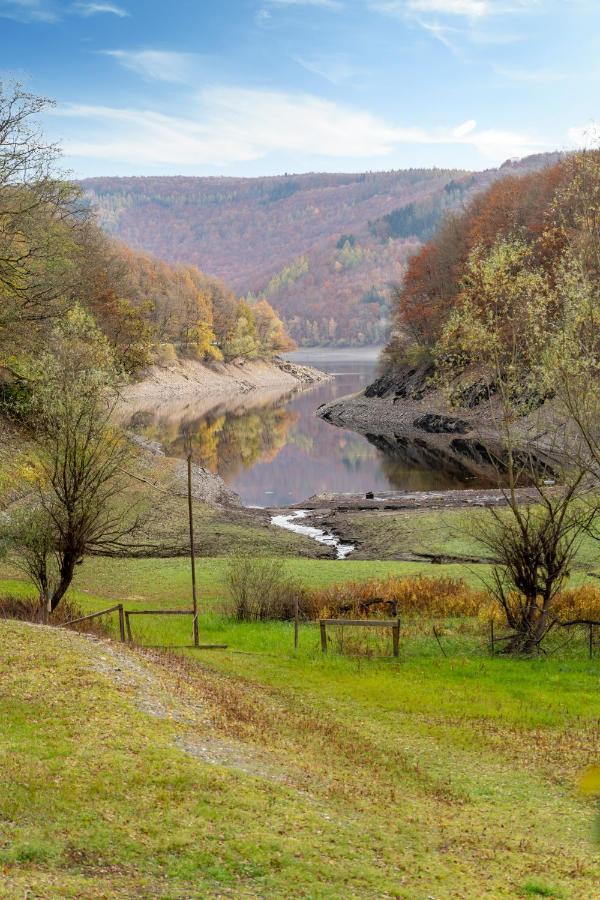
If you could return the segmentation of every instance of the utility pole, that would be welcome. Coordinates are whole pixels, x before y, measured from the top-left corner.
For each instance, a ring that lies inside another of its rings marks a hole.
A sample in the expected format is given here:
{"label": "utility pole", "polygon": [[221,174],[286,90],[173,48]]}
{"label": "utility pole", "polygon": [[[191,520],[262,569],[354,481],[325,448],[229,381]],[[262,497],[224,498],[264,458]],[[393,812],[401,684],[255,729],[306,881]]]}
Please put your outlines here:
{"label": "utility pole", "polygon": [[192,497],[192,447],[191,440],[188,433],[185,440],[187,452],[188,497],[189,530],[190,540],[190,557],[191,563],[192,585],[193,615],[193,638],[195,647],[199,647],[199,634],[198,613],[195,560],[194,531]]}

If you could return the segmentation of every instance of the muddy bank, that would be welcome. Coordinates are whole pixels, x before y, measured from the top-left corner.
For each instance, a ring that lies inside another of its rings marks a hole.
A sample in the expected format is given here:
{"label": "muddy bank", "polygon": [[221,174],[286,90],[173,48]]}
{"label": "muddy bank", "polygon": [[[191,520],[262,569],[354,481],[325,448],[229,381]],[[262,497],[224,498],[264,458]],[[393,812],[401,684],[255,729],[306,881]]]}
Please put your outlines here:
{"label": "muddy bank", "polygon": [[[440,541],[439,531],[447,520],[443,514],[465,511],[470,522],[469,512],[487,508],[505,506],[507,501],[503,491],[495,489],[469,489],[462,490],[403,492],[382,492],[373,496],[325,493],[314,496],[300,504],[304,523],[311,528],[334,538],[334,545],[348,548],[342,558],[365,560],[391,559],[403,562],[474,565],[489,564],[496,561],[476,552],[466,553],[454,552],[454,535]],[[523,488],[517,490],[518,501],[523,504],[535,502],[537,495],[534,489]],[[455,528],[461,531],[465,526],[452,517]]]}
{"label": "muddy bank", "polygon": [[127,386],[122,392],[120,411],[125,412],[143,408],[149,404],[157,404],[203,398],[210,404],[243,398],[250,394],[260,396],[261,392],[282,394],[301,389],[329,380],[331,376],[310,367],[296,364],[282,359],[275,359],[269,362],[258,360],[238,360],[228,363],[216,363],[208,365],[192,360],[179,360],[172,365],[164,367],[153,366],[145,371],[141,380]]}
{"label": "muddy bank", "polygon": [[[318,511],[334,510],[345,511],[386,510],[437,510],[461,508],[505,506],[507,502],[505,491],[498,489],[466,489],[462,490],[430,491],[382,491],[375,494],[337,494],[326,492],[315,495],[290,508]],[[515,493],[520,503],[532,502],[539,498],[535,488],[517,488]]]}

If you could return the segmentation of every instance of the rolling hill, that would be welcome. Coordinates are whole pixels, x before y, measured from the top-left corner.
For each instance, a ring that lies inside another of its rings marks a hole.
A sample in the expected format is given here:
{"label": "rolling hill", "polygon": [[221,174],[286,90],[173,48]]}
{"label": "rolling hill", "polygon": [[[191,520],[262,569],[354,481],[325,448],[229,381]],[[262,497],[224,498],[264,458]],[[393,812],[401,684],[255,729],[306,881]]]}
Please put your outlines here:
{"label": "rolling hill", "polygon": [[447,210],[461,209],[474,194],[505,174],[525,173],[554,163],[557,154],[543,154],[479,173],[452,170],[420,169],[352,174],[310,174],[255,178],[148,177],[94,178],[81,182],[87,197],[96,206],[101,227],[136,249],[147,251],[169,262],[194,264],[243,295],[265,296],[283,318],[292,337],[302,345],[354,345],[383,343],[389,323],[388,285],[401,279],[408,259],[428,239]]}

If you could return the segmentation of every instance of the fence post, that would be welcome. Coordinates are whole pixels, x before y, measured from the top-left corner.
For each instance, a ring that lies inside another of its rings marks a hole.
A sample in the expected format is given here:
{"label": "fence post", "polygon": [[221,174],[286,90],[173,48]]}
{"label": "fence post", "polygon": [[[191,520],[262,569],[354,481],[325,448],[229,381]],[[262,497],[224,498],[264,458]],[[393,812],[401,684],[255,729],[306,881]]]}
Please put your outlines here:
{"label": "fence post", "polygon": [[397,624],[393,626],[392,630],[393,642],[393,656],[398,658],[399,654],[399,641],[400,623],[400,619],[398,619]]}
{"label": "fence post", "polygon": [[326,624],[322,619],[320,622],[321,648],[323,653],[327,653],[327,645]]}
{"label": "fence post", "polygon": [[121,642],[125,642],[126,638],[125,637],[125,626],[123,605],[119,603],[118,609],[120,638]]}
{"label": "fence post", "polygon": [[491,654],[494,655],[495,651],[494,628],[494,623],[492,618],[490,621],[490,644]]}
{"label": "fence post", "polygon": [[593,657],[593,626],[590,622],[589,627],[589,658],[592,659]]}
{"label": "fence post", "polygon": [[294,604],[294,647],[297,651],[299,642],[299,602],[297,597],[295,597]]}
{"label": "fence post", "polygon": [[125,614],[126,625],[128,642],[131,643],[133,642],[129,613],[128,610]]}

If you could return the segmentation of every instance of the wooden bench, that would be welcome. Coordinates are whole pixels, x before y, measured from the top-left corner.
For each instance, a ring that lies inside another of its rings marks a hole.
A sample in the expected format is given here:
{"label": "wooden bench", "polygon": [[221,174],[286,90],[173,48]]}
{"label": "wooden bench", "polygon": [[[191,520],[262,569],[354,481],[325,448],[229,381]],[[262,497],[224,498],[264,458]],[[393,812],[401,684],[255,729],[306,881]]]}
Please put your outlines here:
{"label": "wooden bench", "polygon": [[323,653],[327,653],[327,625],[343,627],[349,626],[354,627],[366,627],[391,628],[392,632],[393,652],[394,657],[399,657],[399,644],[400,618],[394,620],[372,619],[368,620],[354,619],[320,619],[321,648]]}

